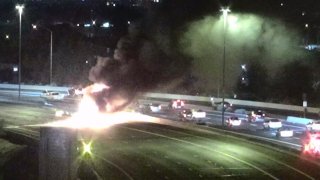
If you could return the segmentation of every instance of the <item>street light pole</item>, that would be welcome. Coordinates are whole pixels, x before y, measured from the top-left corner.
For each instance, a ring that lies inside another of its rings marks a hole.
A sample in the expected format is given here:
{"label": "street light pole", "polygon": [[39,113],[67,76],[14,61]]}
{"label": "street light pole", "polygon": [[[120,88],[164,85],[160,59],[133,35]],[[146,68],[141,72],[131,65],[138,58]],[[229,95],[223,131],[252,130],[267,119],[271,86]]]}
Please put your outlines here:
{"label": "street light pole", "polygon": [[19,86],[18,93],[18,100],[20,100],[21,96],[21,33],[22,35],[21,24],[22,14],[24,6],[22,5],[16,5],[16,9],[18,10],[19,14],[19,56],[18,73],[18,82]]}
{"label": "street light pole", "polygon": [[49,29],[50,33],[50,77],[49,82],[51,86],[52,84],[52,57],[53,43],[53,37],[51,29],[50,31]]}
{"label": "street light pole", "polygon": [[223,54],[222,71],[222,126],[224,126],[224,122],[225,108],[225,72],[226,50],[226,42],[227,24],[227,20],[228,14],[230,11],[230,9],[228,8],[224,8],[221,10],[223,13],[223,22],[224,20],[223,29]]}

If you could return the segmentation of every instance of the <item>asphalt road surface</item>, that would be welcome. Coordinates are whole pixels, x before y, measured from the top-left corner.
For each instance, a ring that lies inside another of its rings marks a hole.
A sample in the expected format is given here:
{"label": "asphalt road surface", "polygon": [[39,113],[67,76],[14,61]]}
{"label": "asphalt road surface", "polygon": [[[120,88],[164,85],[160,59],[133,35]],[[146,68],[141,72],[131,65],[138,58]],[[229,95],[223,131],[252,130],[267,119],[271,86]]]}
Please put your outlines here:
{"label": "asphalt road surface", "polygon": [[[320,167],[319,163],[306,161],[303,155],[289,153],[259,144],[254,144],[250,141],[248,141],[222,133],[213,129],[205,129],[194,126],[189,123],[182,123],[192,128],[185,129],[167,125],[144,123],[137,123],[133,124],[124,124],[110,127],[107,129],[101,130],[97,133],[91,131],[83,136],[80,135],[81,139],[92,142],[92,154],[80,163],[92,172],[92,178],[97,179],[199,179],[319,179],[320,175],[318,171]],[[6,121],[5,125],[22,127],[19,125],[37,124],[54,121],[54,112],[51,108],[26,105],[6,104],[1,104],[1,118]],[[34,131],[28,127],[22,126],[24,128]]]}
{"label": "asphalt road surface", "polygon": [[265,146],[258,145],[236,138],[208,130],[190,130],[164,125],[144,123],[136,124],[125,124],[112,127],[97,135],[92,135],[88,140],[93,140],[91,157],[86,160],[97,176],[110,179],[319,179],[320,175],[318,171],[320,166],[306,161],[299,157],[299,155],[293,155],[272,149]]}

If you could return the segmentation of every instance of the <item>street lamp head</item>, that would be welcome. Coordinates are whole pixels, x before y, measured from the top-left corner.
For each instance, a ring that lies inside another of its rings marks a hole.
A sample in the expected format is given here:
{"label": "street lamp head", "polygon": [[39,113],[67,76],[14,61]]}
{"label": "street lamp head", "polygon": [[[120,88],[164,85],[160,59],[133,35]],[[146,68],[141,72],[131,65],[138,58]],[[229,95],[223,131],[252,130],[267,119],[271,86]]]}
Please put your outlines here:
{"label": "street lamp head", "polygon": [[19,14],[22,14],[24,6],[25,5],[16,5],[15,9],[16,8],[18,10]]}
{"label": "street lamp head", "polygon": [[227,7],[228,8],[223,8],[220,10],[223,14],[223,16],[227,16],[230,11],[231,13],[231,10]]}

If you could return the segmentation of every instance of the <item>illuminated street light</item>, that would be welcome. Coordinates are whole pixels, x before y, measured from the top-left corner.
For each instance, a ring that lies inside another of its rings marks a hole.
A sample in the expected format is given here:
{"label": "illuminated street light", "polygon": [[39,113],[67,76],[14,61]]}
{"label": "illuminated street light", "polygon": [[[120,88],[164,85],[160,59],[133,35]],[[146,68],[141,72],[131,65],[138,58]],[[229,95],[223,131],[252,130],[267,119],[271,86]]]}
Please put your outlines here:
{"label": "illuminated street light", "polygon": [[224,20],[223,29],[223,58],[222,75],[222,126],[224,126],[224,122],[225,104],[225,86],[225,70],[226,52],[226,37],[227,27],[228,13],[231,12],[229,8],[224,8],[220,10],[223,14],[223,22]]}
{"label": "illuminated street light", "polygon": [[24,6],[22,5],[16,5],[16,7],[14,7],[18,10],[19,16],[19,59],[18,72],[19,70],[18,81],[19,86],[18,95],[19,93],[18,97],[18,100],[20,100],[21,94],[21,19],[23,11]]}
{"label": "illuminated street light", "polygon": [[[49,73],[50,71],[49,78],[49,84],[52,85],[52,65],[53,67],[52,63],[52,59],[54,58],[52,58],[53,54],[52,56],[53,52],[52,53],[53,49],[53,35],[52,30],[48,29],[49,28],[43,27],[41,25],[41,28],[49,32],[50,34],[50,66]],[[36,26],[38,25],[32,24],[32,28],[36,30],[37,30],[38,27]]]}

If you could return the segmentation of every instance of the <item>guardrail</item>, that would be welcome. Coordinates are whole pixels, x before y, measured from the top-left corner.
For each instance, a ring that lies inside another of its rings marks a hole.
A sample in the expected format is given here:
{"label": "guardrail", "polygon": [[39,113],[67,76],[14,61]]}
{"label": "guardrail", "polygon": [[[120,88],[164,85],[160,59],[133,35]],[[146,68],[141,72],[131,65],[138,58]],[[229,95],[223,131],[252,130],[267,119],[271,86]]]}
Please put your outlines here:
{"label": "guardrail", "polygon": [[[247,106],[254,107],[263,108],[292,111],[302,112],[304,111],[304,107],[300,106],[271,103],[261,102],[243,100],[233,99],[226,99],[224,100],[235,105]],[[192,101],[207,102],[220,102],[223,100],[220,98],[211,97],[199,96],[194,96],[186,95],[174,94],[152,93],[147,93],[143,95],[145,97],[159,99],[169,99],[167,100],[176,99],[180,99]],[[69,87],[47,86],[21,85],[21,90],[26,91],[42,91],[47,90],[68,93]],[[0,84],[0,89],[12,90],[16,90],[18,89],[18,85],[16,84]],[[314,113],[318,114],[320,112],[320,108],[308,107],[307,110],[310,113]]]}

